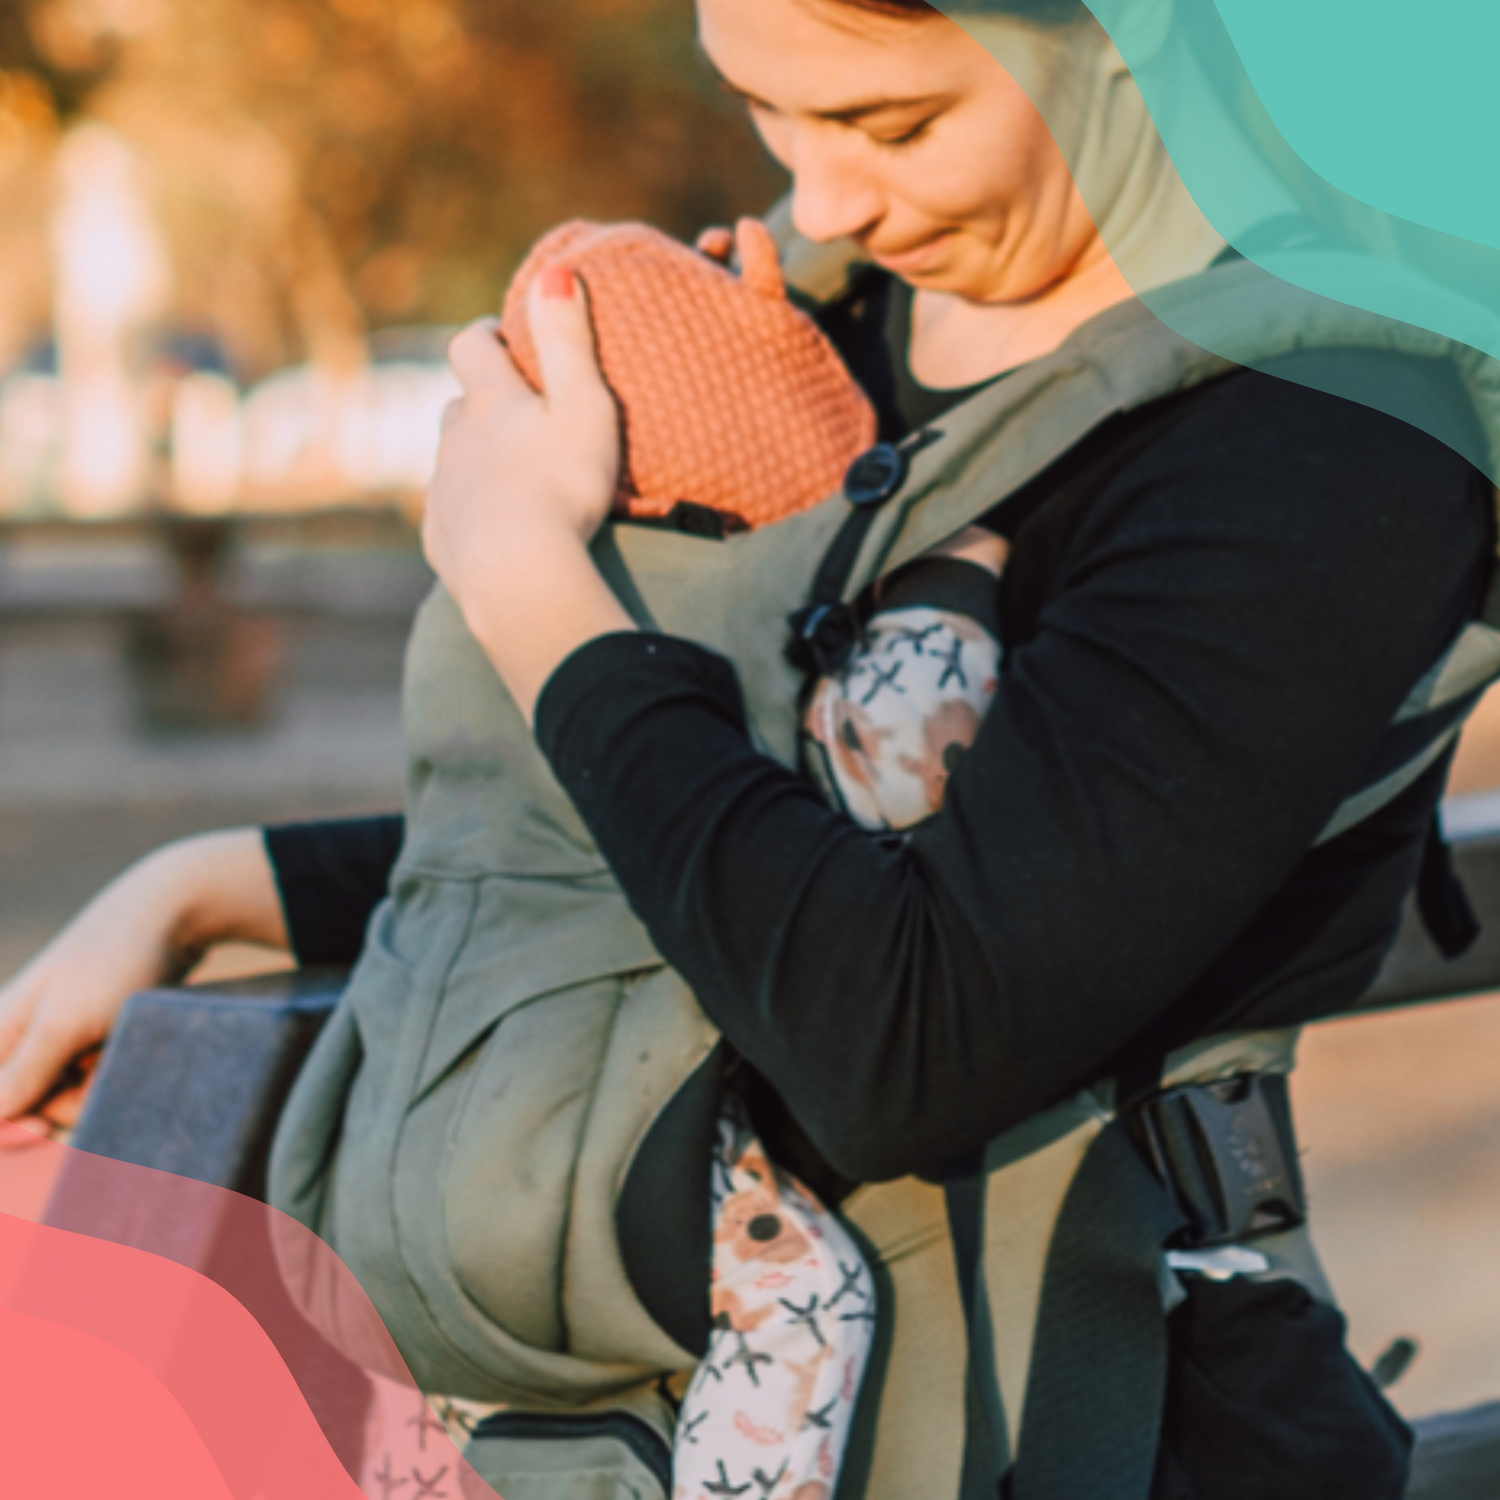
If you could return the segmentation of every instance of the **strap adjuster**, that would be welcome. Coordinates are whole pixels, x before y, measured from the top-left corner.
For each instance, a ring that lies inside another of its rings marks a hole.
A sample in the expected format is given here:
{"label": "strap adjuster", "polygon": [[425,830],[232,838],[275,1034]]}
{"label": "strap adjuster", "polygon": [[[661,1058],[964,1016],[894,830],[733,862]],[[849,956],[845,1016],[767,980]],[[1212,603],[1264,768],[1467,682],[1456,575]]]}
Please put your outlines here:
{"label": "strap adjuster", "polygon": [[1224,1080],[1167,1089],[1142,1101],[1133,1111],[1132,1128],[1149,1164],[1172,1192],[1189,1226],[1177,1241],[1179,1248],[1198,1249],[1233,1243],[1297,1227],[1306,1221],[1306,1197],[1298,1160],[1285,1074],[1245,1073]]}
{"label": "strap adjuster", "polygon": [[861,626],[855,611],[847,604],[836,602],[809,606],[795,612],[789,619],[793,634],[786,653],[792,664],[809,675],[830,676],[844,670],[861,639]]}

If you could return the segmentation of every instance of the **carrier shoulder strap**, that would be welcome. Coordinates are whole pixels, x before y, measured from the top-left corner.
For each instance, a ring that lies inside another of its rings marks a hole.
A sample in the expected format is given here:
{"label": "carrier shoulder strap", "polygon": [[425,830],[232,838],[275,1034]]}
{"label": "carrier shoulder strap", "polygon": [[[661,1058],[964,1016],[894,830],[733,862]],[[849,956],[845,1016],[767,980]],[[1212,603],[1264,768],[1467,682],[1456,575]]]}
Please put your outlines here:
{"label": "carrier shoulder strap", "polygon": [[[1242,368],[1261,366],[1293,352],[1321,349],[1366,350],[1450,362],[1474,405],[1486,449],[1464,455],[1494,473],[1500,470],[1500,362],[1455,339],[1317,295],[1241,257],[1150,293],[1150,307],[1138,300],[1109,309],[1080,327],[1057,351],[984,388],[898,445],[881,444],[856,462],[846,487],[848,517],[825,555],[803,608],[791,618],[790,658],[804,672],[835,669],[853,644],[852,601],[871,580],[931,547],[1020,489],[1110,417]],[[1497,568],[1481,610],[1408,694],[1372,764],[1323,828],[1318,844],[1338,837],[1394,800],[1447,752],[1485,689],[1500,678],[1500,572]],[[809,247],[781,226],[790,264],[799,268],[804,287],[838,293],[862,263],[854,246]],[[1384,290],[1412,274],[1334,250],[1297,249],[1264,258],[1306,275],[1305,261],[1337,259],[1341,283],[1358,291],[1363,280]],[[1500,348],[1500,327],[1491,314],[1455,296],[1452,322],[1491,327]]]}

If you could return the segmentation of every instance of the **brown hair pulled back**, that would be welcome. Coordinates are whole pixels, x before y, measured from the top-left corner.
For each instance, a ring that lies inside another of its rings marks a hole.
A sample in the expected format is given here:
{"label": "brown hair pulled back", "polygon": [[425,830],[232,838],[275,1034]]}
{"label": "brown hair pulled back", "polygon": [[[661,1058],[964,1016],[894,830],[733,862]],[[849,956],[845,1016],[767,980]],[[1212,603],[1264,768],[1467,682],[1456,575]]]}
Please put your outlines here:
{"label": "brown hair pulled back", "polygon": [[[1039,25],[1060,26],[1076,22],[1085,12],[1081,0],[958,0],[948,9],[959,14],[982,14],[1007,15]],[[833,3],[895,17],[906,16],[917,18],[944,13],[924,0],[826,0]]]}

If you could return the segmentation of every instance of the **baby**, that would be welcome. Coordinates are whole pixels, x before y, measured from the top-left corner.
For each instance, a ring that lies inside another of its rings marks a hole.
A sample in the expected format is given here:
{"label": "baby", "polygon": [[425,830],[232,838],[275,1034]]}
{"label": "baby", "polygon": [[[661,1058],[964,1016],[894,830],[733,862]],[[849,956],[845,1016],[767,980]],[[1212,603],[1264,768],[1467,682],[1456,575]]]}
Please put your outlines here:
{"label": "baby", "polygon": [[[501,331],[518,365],[534,386],[542,382],[526,318],[526,290],[543,266],[564,262],[578,272],[587,289],[601,367],[621,410],[623,460],[615,507],[618,514],[719,533],[773,523],[833,493],[852,459],[875,438],[869,404],[819,331],[787,301],[774,242],[759,221],[744,220],[735,235],[739,275],[643,226],[565,225],[542,240],[517,274],[508,293]],[[824,1500],[831,1495],[872,1338],[875,1292],[862,1255],[841,1224],[801,1185],[771,1164],[733,1100],[719,1122],[712,1172],[714,1332],[679,1413],[673,1462],[674,1495],[684,1500],[751,1492],[757,1500]]]}

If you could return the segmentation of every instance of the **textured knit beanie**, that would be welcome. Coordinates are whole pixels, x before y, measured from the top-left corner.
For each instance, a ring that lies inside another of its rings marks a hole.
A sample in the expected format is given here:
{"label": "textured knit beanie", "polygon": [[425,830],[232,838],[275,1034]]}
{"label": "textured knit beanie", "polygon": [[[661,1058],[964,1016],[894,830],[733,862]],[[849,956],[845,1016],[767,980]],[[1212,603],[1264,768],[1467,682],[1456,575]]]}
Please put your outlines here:
{"label": "textured knit beanie", "polygon": [[600,225],[574,220],[550,232],[530,252],[507,292],[501,329],[518,367],[534,388],[541,389],[540,370],[526,316],[526,289],[542,268],[559,263],[573,269],[585,284],[603,373],[620,407],[625,448],[615,510],[632,517],[664,517],[681,502],[707,507],[748,528],[765,525],[809,507],[837,489],[850,462],[875,440],[875,417],[869,403],[815,323],[788,301],[771,233],[758,220],[746,219],[735,230],[740,273],[643,224]]}

